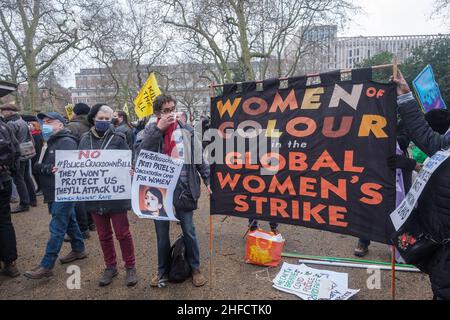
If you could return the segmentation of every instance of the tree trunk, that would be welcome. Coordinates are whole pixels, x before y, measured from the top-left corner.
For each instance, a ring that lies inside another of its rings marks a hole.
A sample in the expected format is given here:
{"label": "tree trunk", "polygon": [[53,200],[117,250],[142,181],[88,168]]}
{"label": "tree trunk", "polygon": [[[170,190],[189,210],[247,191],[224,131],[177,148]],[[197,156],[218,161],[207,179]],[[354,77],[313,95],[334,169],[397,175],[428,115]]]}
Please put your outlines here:
{"label": "tree trunk", "polygon": [[28,78],[28,85],[27,96],[28,100],[26,104],[24,105],[24,109],[28,109],[30,110],[32,114],[34,114],[39,111],[39,94],[38,83],[38,79],[36,76],[32,76]]}

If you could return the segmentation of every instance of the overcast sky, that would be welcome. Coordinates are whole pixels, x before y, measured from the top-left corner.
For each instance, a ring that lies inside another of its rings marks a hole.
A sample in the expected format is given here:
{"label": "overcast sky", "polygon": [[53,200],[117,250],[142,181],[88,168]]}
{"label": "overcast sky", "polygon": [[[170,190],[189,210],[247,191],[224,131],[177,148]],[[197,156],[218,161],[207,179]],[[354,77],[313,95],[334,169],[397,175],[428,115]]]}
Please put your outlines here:
{"label": "overcast sky", "polygon": [[344,30],[339,33],[340,36],[355,36],[362,35],[367,36],[374,35],[412,35],[425,34],[450,33],[450,24],[445,25],[443,17],[432,17],[434,9],[435,0],[360,0],[356,2],[365,12],[359,15]]}
{"label": "overcast sky", "polygon": [[[362,12],[353,19],[343,30],[339,31],[339,36],[359,36],[357,35],[370,36],[403,35],[415,35],[445,33],[450,33],[450,23],[441,17],[432,17],[434,9],[434,0],[359,0],[358,5],[362,8]],[[66,74],[62,78],[63,85],[68,86],[74,86],[74,74]],[[74,69],[73,73],[80,71]]]}

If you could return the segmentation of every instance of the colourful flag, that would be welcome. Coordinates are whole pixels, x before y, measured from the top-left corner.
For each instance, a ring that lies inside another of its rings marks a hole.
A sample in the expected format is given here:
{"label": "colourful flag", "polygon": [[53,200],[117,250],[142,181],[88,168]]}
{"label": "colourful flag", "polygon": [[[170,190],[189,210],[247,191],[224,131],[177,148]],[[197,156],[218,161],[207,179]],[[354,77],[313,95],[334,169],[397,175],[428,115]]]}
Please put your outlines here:
{"label": "colourful flag", "polygon": [[413,86],[419,101],[422,108],[425,113],[433,109],[447,109],[446,105],[441,95],[438,83],[436,82],[433,71],[431,65],[427,65],[423,71],[419,74],[413,82]]}
{"label": "colourful flag", "polygon": [[73,105],[71,104],[67,104],[65,108],[67,116],[70,122],[72,120],[73,116]]}
{"label": "colourful flag", "polygon": [[155,74],[151,73],[149,77],[137,96],[134,101],[135,108],[135,112],[139,119],[149,116],[153,114],[153,100],[162,93],[161,92],[158,86]]}
{"label": "colourful flag", "polygon": [[130,116],[129,111],[128,104],[125,102],[123,109],[123,111],[127,114],[128,118]]}

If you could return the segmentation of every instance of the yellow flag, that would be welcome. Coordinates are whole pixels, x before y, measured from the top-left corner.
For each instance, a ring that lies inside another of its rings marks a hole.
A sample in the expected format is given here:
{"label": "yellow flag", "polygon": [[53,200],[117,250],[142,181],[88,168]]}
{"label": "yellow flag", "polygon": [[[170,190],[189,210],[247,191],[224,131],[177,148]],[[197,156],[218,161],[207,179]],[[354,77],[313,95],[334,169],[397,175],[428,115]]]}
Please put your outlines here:
{"label": "yellow flag", "polygon": [[127,103],[125,102],[123,109],[123,111],[127,114],[128,118],[130,116],[129,111],[129,109]]}
{"label": "yellow flag", "polygon": [[158,86],[155,74],[151,73],[149,77],[137,96],[134,101],[135,108],[135,112],[139,119],[149,116],[153,113],[153,100],[162,93],[161,92]]}
{"label": "yellow flag", "polygon": [[68,104],[65,108],[67,116],[70,122],[72,120],[73,116],[73,106],[72,104]]}

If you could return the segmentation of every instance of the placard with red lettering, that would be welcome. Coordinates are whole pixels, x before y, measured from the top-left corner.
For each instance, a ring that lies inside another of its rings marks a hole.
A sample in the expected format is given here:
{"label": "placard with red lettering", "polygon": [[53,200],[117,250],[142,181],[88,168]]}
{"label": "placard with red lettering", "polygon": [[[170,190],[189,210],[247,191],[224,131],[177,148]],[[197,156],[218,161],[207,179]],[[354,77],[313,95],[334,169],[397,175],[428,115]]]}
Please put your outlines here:
{"label": "placard with red lettering", "polygon": [[339,233],[387,243],[393,230],[389,215],[395,207],[395,170],[389,169],[387,163],[388,157],[395,154],[396,138],[396,94],[394,85],[367,81],[330,81],[320,84],[306,86],[306,78],[290,78],[281,88],[279,80],[225,85],[222,94],[211,99],[212,143],[208,146],[211,166],[211,214],[230,215],[245,218],[271,221],[296,225]]}
{"label": "placard with red lettering", "polygon": [[82,201],[95,201],[118,200],[131,199],[131,160],[132,155],[130,150],[57,150],[55,154],[55,162],[57,169],[55,176],[55,201],[61,202]]}

